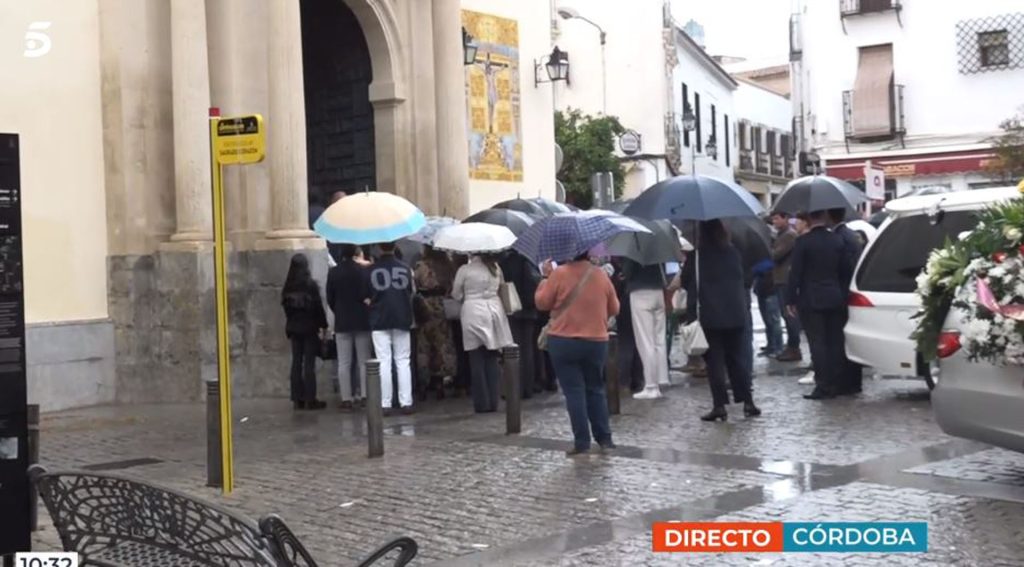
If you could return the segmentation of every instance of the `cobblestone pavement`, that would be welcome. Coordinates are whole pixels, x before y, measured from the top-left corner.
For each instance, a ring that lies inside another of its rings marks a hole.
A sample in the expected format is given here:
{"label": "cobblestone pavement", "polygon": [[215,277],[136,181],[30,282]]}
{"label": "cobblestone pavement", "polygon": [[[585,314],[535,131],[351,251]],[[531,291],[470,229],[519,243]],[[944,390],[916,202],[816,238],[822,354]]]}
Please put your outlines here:
{"label": "cobblestone pavement", "polygon": [[[335,411],[293,413],[283,400],[238,401],[235,406],[236,491],[227,497],[205,486],[205,420],[202,405],[91,408],[43,416],[41,461],[50,468],[96,468],[112,470],[185,491],[255,517],[278,512],[325,566],[350,564],[391,535],[411,535],[421,544],[416,565],[614,566],[631,565],[1024,565],[1024,456],[945,437],[932,420],[926,388],[917,381],[867,380],[864,395],[821,403],[805,401],[796,380],[802,370],[760,362],[754,389],[765,416],[746,420],[736,405],[727,424],[705,424],[696,419],[711,397],[703,380],[681,377],[662,400],[642,402],[625,397],[612,425],[619,450],[568,460],[562,451],[570,446],[568,421],[558,393],[524,401],[523,434],[506,436],[504,414],[473,415],[468,399],[424,402],[416,415],[387,419],[384,458],[367,460],[364,417]],[[659,555],[651,552],[650,523],[673,520],[815,521],[928,520],[930,552],[916,555]],[[55,549],[58,544],[51,525],[37,532],[37,549]]]}

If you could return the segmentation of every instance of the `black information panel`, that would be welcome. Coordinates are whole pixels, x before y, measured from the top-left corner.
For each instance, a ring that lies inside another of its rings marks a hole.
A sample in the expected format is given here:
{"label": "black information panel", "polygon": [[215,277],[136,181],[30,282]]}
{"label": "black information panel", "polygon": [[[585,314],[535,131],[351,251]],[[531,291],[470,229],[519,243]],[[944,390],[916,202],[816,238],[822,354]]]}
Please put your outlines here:
{"label": "black information panel", "polygon": [[28,550],[30,546],[28,462],[27,439],[26,386],[23,274],[22,265],[21,202],[18,135],[0,133],[0,556]]}

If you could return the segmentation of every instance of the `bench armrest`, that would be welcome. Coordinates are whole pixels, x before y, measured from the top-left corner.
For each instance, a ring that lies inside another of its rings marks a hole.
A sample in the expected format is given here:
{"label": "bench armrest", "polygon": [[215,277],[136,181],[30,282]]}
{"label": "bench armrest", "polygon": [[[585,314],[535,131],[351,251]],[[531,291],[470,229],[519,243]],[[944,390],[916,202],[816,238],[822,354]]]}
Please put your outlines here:
{"label": "bench armrest", "polygon": [[399,555],[395,560],[392,567],[403,567],[409,563],[418,554],[418,544],[412,539],[408,537],[402,537],[392,541],[379,549],[358,565],[358,567],[369,567],[375,564],[391,552],[397,549],[401,550]]}

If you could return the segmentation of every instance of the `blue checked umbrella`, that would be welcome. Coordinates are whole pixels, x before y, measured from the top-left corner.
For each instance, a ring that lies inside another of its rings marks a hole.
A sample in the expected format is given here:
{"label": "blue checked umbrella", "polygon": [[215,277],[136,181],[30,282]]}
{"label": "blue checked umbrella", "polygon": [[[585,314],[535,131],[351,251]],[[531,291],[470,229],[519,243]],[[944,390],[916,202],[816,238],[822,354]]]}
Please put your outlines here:
{"label": "blue checked umbrella", "polygon": [[426,218],[426,225],[417,233],[408,237],[408,240],[421,244],[432,245],[437,234],[441,229],[459,224],[457,218],[430,216]]}
{"label": "blue checked umbrella", "polygon": [[[513,249],[536,263],[549,259],[559,262],[569,261],[577,257],[618,234],[638,230],[615,222],[605,216],[574,214],[564,214],[540,220],[524,232],[514,244]],[[641,226],[639,231],[647,231]]]}

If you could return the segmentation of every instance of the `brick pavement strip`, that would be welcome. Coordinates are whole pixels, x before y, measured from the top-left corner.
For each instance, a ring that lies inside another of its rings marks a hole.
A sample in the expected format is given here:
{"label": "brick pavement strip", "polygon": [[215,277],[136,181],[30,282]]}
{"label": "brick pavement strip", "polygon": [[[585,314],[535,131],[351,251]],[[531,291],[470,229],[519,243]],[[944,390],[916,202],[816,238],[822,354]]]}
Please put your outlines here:
{"label": "brick pavement strip", "polygon": [[[59,468],[150,457],[161,461],[123,472],[184,491],[257,517],[271,512],[280,514],[328,566],[355,560],[391,534],[413,535],[421,544],[420,564],[457,564],[596,565],[680,564],[682,557],[650,555],[649,520],[690,516],[827,520],[926,518],[934,522],[933,531],[958,526],[965,538],[994,537],[993,545],[968,546],[956,553],[934,556],[965,565],[964,560],[1003,560],[1021,536],[1004,525],[1022,517],[1021,505],[861,483],[839,487],[857,478],[828,476],[851,465],[947,440],[932,423],[927,402],[917,382],[868,382],[869,394],[822,405],[801,400],[794,377],[760,376],[755,385],[764,418],[710,425],[695,419],[708,402],[707,384],[699,381],[671,389],[666,399],[650,403],[624,399],[624,414],[612,421],[617,441],[636,450],[622,455],[566,459],[557,448],[569,438],[568,421],[557,396],[525,403],[523,438],[494,442],[504,431],[503,415],[472,416],[466,399],[426,405],[420,414],[388,421],[383,459],[365,459],[365,427],[361,416],[329,412],[292,414],[283,401],[241,401],[235,407],[237,492],[225,498],[205,486],[205,449],[202,406],[153,406],[83,410],[44,417],[42,447],[44,465]],[[746,564],[769,559],[780,566],[836,558],[687,558],[686,564]],[[52,549],[57,542],[51,529],[38,533],[37,546]],[[867,556],[843,558],[866,564],[899,564],[905,557],[892,557],[888,563]],[[529,548],[546,538],[559,544],[540,557]],[[943,519],[957,513],[957,524]],[[485,564],[493,556],[508,558]]]}

